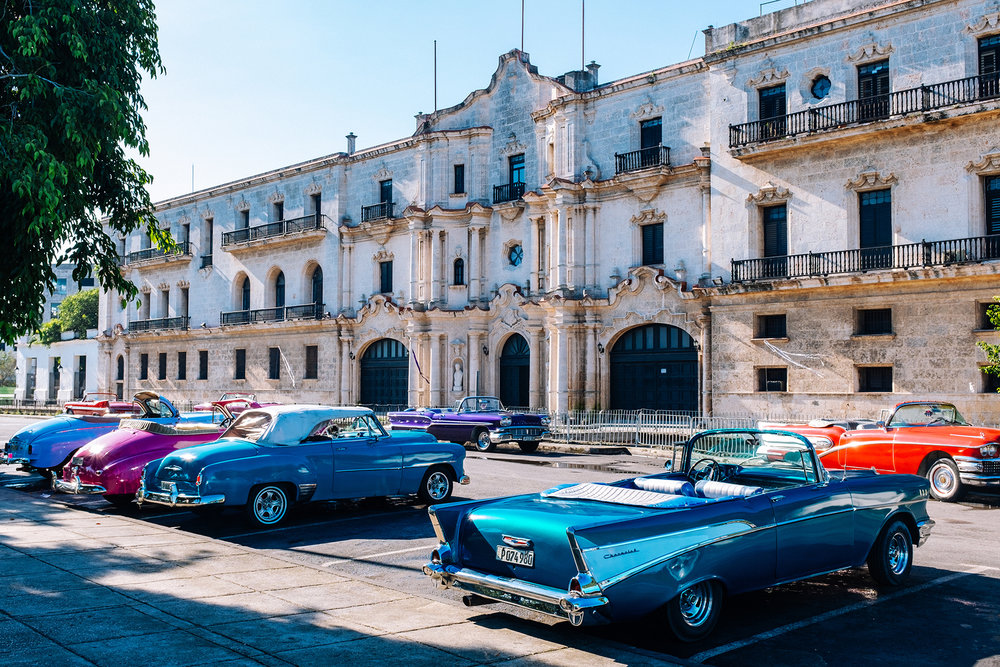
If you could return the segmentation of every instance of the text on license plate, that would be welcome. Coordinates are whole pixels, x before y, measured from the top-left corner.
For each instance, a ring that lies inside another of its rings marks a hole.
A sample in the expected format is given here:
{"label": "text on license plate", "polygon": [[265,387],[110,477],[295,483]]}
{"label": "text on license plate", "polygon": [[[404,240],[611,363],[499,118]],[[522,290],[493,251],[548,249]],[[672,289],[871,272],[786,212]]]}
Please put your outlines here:
{"label": "text on license plate", "polygon": [[496,557],[499,561],[527,567],[534,567],[534,550],[527,550],[515,549],[502,545],[497,545]]}
{"label": "text on license plate", "polygon": [[170,492],[175,486],[175,482],[169,481],[160,481],[160,486],[161,490]]}

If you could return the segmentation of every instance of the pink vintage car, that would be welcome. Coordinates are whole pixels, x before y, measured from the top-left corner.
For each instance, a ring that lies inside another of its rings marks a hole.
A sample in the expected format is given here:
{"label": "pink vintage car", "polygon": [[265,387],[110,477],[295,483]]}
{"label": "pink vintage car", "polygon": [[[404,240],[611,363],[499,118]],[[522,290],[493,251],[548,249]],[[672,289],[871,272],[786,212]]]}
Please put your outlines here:
{"label": "pink vintage car", "polygon": [[118,428],[91,441],[74,453],[68,465],[63,468],[61,477],[53,478],[53,489],[72,494],[100,494],[113,505],[126,506],[134,499],[143,466],[149,461],[160,458],[175,450],[216,440],[232,421],[234,411],[239,411],[248,407],[246,399],[213,402],[212,422],[180,422],[173,424],[164,424],[141,419],[124,419]]}

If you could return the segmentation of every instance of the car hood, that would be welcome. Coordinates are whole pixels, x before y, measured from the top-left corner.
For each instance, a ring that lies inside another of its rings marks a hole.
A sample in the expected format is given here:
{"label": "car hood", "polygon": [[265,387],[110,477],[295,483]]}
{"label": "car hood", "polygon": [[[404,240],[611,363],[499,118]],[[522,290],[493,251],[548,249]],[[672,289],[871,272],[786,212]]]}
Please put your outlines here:
{"label": "car hood", "polygon": [[161,459],[156,472],[156,478],[164,480],[175,480],[194,481],[200,471],[205,467],[211,464],[254,456],[261,450],[253,443],[239,439],[226,439],[204,444],[192,446],[172,453]]}

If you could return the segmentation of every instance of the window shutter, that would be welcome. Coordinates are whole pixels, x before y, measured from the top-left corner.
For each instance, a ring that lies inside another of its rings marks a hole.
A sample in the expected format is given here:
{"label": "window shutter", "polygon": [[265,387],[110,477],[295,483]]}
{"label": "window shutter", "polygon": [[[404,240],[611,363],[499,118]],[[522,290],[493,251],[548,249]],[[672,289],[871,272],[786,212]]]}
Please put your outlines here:
{"label": "window shutter", "polygon": [[987,178],[985,182],[986,192],[986,233],[991,235],[994,234],[1000,234],[1000,176],[992,176]]}

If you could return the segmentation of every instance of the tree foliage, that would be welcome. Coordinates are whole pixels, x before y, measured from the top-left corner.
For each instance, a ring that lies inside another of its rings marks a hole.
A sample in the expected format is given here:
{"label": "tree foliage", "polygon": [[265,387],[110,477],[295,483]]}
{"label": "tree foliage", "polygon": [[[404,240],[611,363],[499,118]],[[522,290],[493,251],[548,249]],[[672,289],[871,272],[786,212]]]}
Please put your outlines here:
{"label": "tree foliage", "polygon": [[41,326],[37,333],[37,340],[45,346],[49,346],[61,340],[62,325],[59,319],[52,319]]}
{"label": "tree foliage", "polygon": [[85,338],[87,329],[97,328],[99,293],[97,289],[90,289],[73,294],[65,298],[60,305],[58,318],[63,331],[73,331],[78,338]]}
{"label": "tree foliage", "polygon": [[17,336],[38,329],[45,292],[53,289],[56,279],[52,264],[75,263],[74,280],[80,280],[95,272],[101,286],[134,299],[137,289],[120,273],[116,244],[102,226],[122,235],[145,226],[158,246],[172,250],[173,239],[156,225],[146,185],[152,180],[125,150],[149,154],[141,112],[147,108],[139,91],[143,73],[153,78],[163,70],[158,51],[153,0],[0,0],[0,231],[7,244],[0,267],[0,339],[11,344]]}
{"label": "tree foliage", "polygon": [[[982,341],[980,341],[976,344],[986,353],[988,364],[982,370],[991,375],[1000,376],[1000,344],[995,344]],[[1000,330],[1000,297],[994,297],[994,303],[987,308],[987,315],[994,328]]]}
{"label": "tree foliage", "polygon": [[16,358],[14,354],[8,350],[0,350],[0,386],[6,387],[15,385],[16,377]]}

